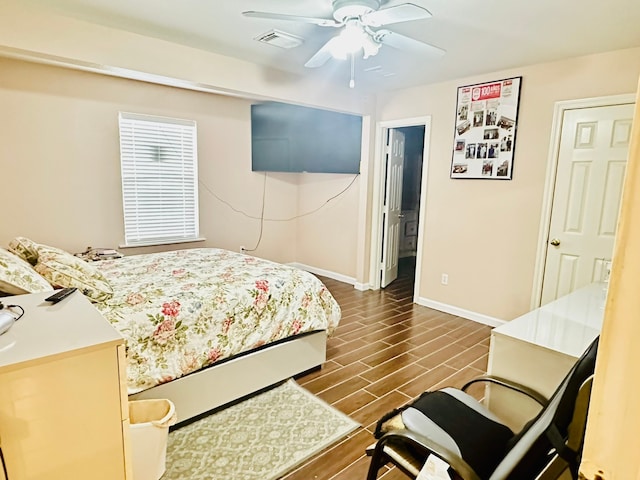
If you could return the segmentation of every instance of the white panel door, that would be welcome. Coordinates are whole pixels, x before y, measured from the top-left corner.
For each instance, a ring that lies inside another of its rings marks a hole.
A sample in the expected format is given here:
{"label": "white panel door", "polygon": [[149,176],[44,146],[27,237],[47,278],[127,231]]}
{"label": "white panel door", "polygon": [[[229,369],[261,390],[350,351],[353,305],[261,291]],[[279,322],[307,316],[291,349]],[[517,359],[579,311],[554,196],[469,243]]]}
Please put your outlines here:
{"label": "white panel door", "polygon": [[615,237],[634,109],[632,104],[569,110],[565,112],[563,120],[543,284],[541,304],[546,304],[592,282],[601,280],[612,254]]}
{"label": "white panel door", "polygon": [[387,149],[384,216],[383,231],[382,270],[381,285],[382,289],[387,286],[398,277],[398,264],[401,217],[405,137],[403,133],[394,129],[390,129]]}

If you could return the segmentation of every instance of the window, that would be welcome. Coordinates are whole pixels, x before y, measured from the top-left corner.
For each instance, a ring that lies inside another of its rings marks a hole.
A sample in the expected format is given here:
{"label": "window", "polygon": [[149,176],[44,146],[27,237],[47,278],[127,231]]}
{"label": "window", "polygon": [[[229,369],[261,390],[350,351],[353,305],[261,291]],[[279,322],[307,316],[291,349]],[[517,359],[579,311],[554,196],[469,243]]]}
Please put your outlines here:
{"label": "window", "polygon": [[192,121],[127,113],[120,113],[119,118],[121,165],[125,236],[125,246],[137,246],[174,243],[197,240],[199,235],[198,212],[196,122]]}

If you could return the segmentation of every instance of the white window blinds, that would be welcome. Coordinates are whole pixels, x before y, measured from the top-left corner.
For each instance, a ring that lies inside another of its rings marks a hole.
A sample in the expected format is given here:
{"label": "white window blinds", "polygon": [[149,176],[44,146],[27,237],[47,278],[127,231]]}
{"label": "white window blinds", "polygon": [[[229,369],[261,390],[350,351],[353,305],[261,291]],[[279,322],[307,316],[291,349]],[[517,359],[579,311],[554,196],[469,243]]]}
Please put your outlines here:
{"label": "white window blinds", "polygon": [[125,245],[132,246],[172,243],[197,239],[199,235],[197,191],[197,150],[196,123],[192,121],[127,113],[120,113],[119,118],[121,165],[125,235]]}

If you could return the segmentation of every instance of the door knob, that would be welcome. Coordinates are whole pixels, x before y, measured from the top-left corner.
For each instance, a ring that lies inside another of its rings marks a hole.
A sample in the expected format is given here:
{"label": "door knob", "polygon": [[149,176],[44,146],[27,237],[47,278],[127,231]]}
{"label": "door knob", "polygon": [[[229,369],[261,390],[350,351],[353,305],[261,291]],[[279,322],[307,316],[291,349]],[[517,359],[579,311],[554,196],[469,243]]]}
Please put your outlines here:
{"label": "door knob", "polygon": [[406,216],[403,214],[398,214],[398,218],[403,218]]}
{"label": "door knob", "polygon": [[552,245],[555,246],[559,246],[561,242],[560,241],[559,239],[555,238],[550,241],[551,246]]}

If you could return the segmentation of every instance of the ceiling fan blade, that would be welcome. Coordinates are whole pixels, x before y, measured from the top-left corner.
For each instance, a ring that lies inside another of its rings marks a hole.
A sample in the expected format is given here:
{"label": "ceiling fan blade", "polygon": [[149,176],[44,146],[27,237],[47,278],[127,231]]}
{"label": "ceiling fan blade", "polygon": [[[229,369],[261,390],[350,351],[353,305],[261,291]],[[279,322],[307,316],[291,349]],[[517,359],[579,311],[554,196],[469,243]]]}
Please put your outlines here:
{"label": "ceiling fan blade", "polygon": [[390,24],[423,19],[430,18],[432,15],[427,9],[410,3],[405,3],[385,9],[374,11],[363,16],[362,20],[365,25],[376,27]]}
{"label": "ceiling fan blade", "polygon": [[425,54],[441,56],[445,54],[446,51],[438,47],[394,32],[389,30],[379,30],[375,32],[375,40],[391,47],[401,50],[420,55],[421,54]]}
{"label": "ceiling fan blade", "polygon": [[293,21],[312,24],[329,27],[339,27],[343,24],[331,19],[326,19],[322,18],[298,16],[266,12],[250,11],[241,12],[244,16],[258,18]]}
{"label": "ceiling fan blade", "polygon": [[306,62],[304,66],[308,68],[316,68],[321,66],[325,64],[332,56],[331,49],[332,49],[332,45],[336,42],[338,37],[333,37],[327,42]]}

